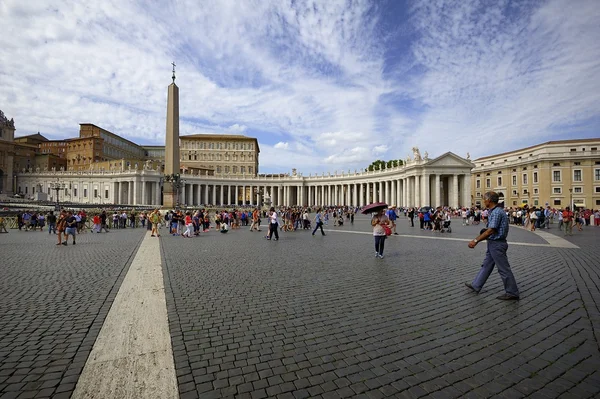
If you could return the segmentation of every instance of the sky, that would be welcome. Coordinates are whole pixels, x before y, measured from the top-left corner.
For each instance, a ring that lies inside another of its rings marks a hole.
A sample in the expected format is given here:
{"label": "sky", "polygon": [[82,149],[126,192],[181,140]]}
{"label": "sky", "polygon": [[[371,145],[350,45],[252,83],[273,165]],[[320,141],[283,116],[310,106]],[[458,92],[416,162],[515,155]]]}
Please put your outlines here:
{"label": "sky", "polygon": [[171,61],[176,63],[176,83],[180,89],[180,135],[208,133],[241,134],[257,138],[260,146],[260,173],[285,173],[294,168],[305,174],[363,169],[375,160],[405,159],[415,145],[432,159],[450,150],[464,158],[469,151],[472,159],[554,140],[600,137],[600,8],[597,0],[502,1],[440,0],[391,1],[333,0],[314,1],[286,0],[69,1],[65,0],[1,0],[0,5],[0,109],[15,122],[18,136],[40,132],[51,140],[78,136],[79,123],[93,123],[139,144],[164,145],[165,135],[167,86],[171,83]]}

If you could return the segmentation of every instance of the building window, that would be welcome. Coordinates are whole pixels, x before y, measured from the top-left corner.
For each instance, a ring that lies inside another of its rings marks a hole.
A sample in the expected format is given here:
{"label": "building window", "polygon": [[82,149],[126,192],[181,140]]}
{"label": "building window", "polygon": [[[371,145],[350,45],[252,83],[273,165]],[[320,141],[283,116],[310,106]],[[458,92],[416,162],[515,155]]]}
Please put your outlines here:
{"label": "building window", "polygon": [[479,179],[477,180],[476,181],[476,188],[479,189],[481,188],[481,183]]}
{"label": "building window", "polygon": [[77,188],[74,188],[73,191],[73,196],[76,197],[77,197]]}
{"label": "building window", "polygon": [[238,166],[233,166],[233,173],[237,173],[238,172],[237,167]]}
{"label": "building window", "polygon": [[477,192],[476,195],[476,197],[479,197],[477,198],[481,197],[481,193],[479,192]]}
{"label": "building window", "polygon": [[554,199],[553,205],[554,204],[556,206],[561,206],[561,200],[559,199]]}
{"label": "building window", "polygon": [[225,166],[225,173],[229,173],[230,171],[230,167],[229,166]]}
{"label": "building window", "polygon": [[513,196],[516,196],[517,194],[517,190],[513,190],[512,192]]}
{"label": "building window", "polygon": [[562,194],[562,189],[559,187],[554,187],[553,190],[553,194]]}
{"label": "building window", "polygon": [[221,167],[219,166],[216,167],[216,172],[219,173],[221,173]]}
{"label": "building window", "polygon": [[573,173],[573,181],[580,182],[582,181],[582,171],[580,170],[574,170]]}
{"label": "building window", "polygon": [[528,184],[527,174],[523,174],[522,177],[522,184],[526,185],[527,184]]}
{"label": "building window", "polygon": [[88,189],[84,188],[83,193],[83,197],[86,198],[87,198],[87,190]]}
{"label": "building window", "polygon": [[575,167],[576,166],[580,166],[582,164],[579,162],[574,162]]}
{"label": "building window", "polygon": [[245,166],[241,166],[240,169],[240,173],[244,174],[245,172]]}
{"label": "building window", "polygon": [[502,177],[498,177],[497,180],[497,186],[500,187],[502,186]]}
{"label": "building window", "polygon": [[253,167],[249,166],[248,169],[248,173],[252,174],[253,172]]}
{"label": "building window", "polygon": [[581,194],[583,192],[583,188],[581,187],[574,187],[574,188],[573,192],[579,194]]}
{"label": "building window", "polygon": [[515,175],[513,176],[512,177],[512,185],[515,186],[517,185],[517,176]]}
{"label": "building window", "polygon": [[561,182],[561,172],[559,171],[553,171],[553,182]]}
{"label": "building window", "polygon": [[535,172],[533,174],[533,183],[536,184],[538,183],[538,174],[539,173]]}
{"label": "building window", "polygon": [[598,193],[596,194],[600,193],[600,186],[596,186],[595,189],[595,193]]}
{"label": "building window", "polygon": [[600,181],[600,169],[595,169],[594,172],[594,180],[596,181]]}
{"label": "building window", "polygon": [[534,194],[538,194],[539,192],[538,188],[534,188]]}
{"label": "building window", "polygon": [[490,188],[491,186],[491,182],[489,178],[487,179],[486,180],[486,188]]}

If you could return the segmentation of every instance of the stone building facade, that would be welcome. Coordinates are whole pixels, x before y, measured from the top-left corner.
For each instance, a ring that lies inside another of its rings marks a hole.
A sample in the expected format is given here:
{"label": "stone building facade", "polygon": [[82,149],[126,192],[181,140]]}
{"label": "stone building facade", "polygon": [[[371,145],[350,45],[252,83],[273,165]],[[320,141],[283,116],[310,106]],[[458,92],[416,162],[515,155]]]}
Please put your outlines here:
{"label": "stone building facade", "polygon": [[224,135],[199,134],[195,135],[180,136],[180,163],[182,167],[193,167],[214,169],[215,174],[222,174],[228,176],[240,177],[247,176],[255,176],[258,174],[259,156],[260,151],[257,139],[241,135]]}
{"label": "stone building facade", "polygon": [[14,139],[15,125],[13,119],[8,119],[0,109],[0,194],[4,194],[11,195],[13,192],[13,184],[14,150]]}
{"label": "stone building facade", "polygon": [[[471,162],[455,154],[448,152],[434,159],[422,158],[416,153],[414,159],[407,160],[404,165],[380,171],[339,173],[304,176],[298,173],[266,176],[235,176],[217,173],[213,176],[196,173],[182,173],[177,203],[189,206],[220,205],[260,205],[265,196],[270,198],[274,206],[306,205],[310,206],[337,205],[362,206],[373,202],[384,201],[391,205],[404,206],[446,205],[456,207],[470,204],[470,171],[473,166]],[[95,170],[53,172],[33,171],[19,174],[19,189],[31,191],[35,187],[48,194],[50,199],[55,200],[49,184],[58,180],[67,186],[60,198],[69,202],[85,203],[160,206],[162,197],[163,174],[160,168],[145,167],[140,170],[99,171]]]}
{"label": "stone building facade", "polygon": [[513,151],[475,159],[471,179],[471,195],[475,204],[483,204],[482,194],[491,190],[498,192],[505,201],[506,206],[548,206],[560,208],[570,205],[577,207],[595,209],[600,208],[600,139],[588,139],[552,141]]}

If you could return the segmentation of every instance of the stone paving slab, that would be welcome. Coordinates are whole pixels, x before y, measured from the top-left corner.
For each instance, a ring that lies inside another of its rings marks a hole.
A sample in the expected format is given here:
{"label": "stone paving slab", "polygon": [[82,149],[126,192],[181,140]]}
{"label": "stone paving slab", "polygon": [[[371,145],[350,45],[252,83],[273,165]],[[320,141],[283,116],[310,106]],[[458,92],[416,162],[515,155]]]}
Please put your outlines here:
{"label": "stone paving slab", "polygon": [[66,398],[70,397],[92,347],[112,303],[125,272],[142,236],[141,230],[114,231],[99,235],[88,233],[78,237],[76,246],[56,246],[56,236],[43,232],[23,232],[15,231],[0,235],[0,293],[0,390],[0,398],[20,397],[53,398]]}
{"label": "stone paving slab", "polygon": [[[600,229],[590,228],[567,239],[580,249],[541,247],[546,242],[540,237],[522,229],[511,228],[509,240],[524,244],[509,247],[509,257],[522,293],[522,301],[506,303],[494,299],[503,291],[499,276],[495,272],[478,296],[461,285],[474,277],[484,256],[485,243],[470,251],[464,241],[430,239],[433,233],[411,228],[399,220],[399,232],[406,237],[393,236],[386,242],[385,259],[375,259],[372,237],[368,217],[359,216],[355,224],[342,227],[327,226],[328,236],[311,236],[306,230],[281,234],[281,241],[266,241],[262,234],[241,230],[222,235],[214,231],[197,238],[187,239],[163,235],[160,240],[170,333],[180,398],[240,397],[319,398],[350,397],[597,397],[600,390],[599,245]],[[129,229],[105,234],[80,236],[76,247],[56,247],[47,233],[12,232],[0,236],[1,271],[0,324],[0,397],[70,397],[144,232]],[[454,222],[451,237],[467,240],[474,237],[482,226],[463,226]]]}
{"label": "stone paving slab", "polygon": [[[166,236],[161,239],[172,341],[181,398],[240,397],[293,397],[491,397],[560,396],[593,397],[600,392],[600,360],[594,317],[598,289],[587,283],[587,300],[579,285],[589,282],[573,275],[578,269],[594,267],[585,263],[586,251],[533,246],[510,246],[509,257],[522,292],[522,301],[505,303],[494,298],[504,290],[496,272],[478,296],[461,285],[474,277],[484,256],[485,243],[470,251],[464,242],[391,237],[386,243],[385,260],[375,259],[372,236],[331,232],[325,237],[304,232],[281,233],[281,241],[266,241],[261,234],[242,230],[223,235],[213,232],[194,239]],[[511,229],[511,238],[539,245],[541,238],[526,231]],[[477,226],[456,226],[452,236],[472,238]],[[354,226],[344,226],[341,230],[369,231],[368,219],[359,216]],[[410,227],[399,225],[401,234],[413,234]]]}

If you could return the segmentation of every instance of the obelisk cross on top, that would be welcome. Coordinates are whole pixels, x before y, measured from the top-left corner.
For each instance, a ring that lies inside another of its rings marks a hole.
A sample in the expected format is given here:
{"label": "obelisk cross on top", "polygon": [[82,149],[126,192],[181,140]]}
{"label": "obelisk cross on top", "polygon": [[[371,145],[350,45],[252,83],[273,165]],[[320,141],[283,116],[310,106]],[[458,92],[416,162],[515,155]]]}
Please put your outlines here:
{"label": "obelisk cross on top", "polygon": [[175,67],[176,65],[173,60],[172,65],[173,66],[172,73],[173,73],[172,76],[173,83],[175,83],[176,76],[175,75]]}

